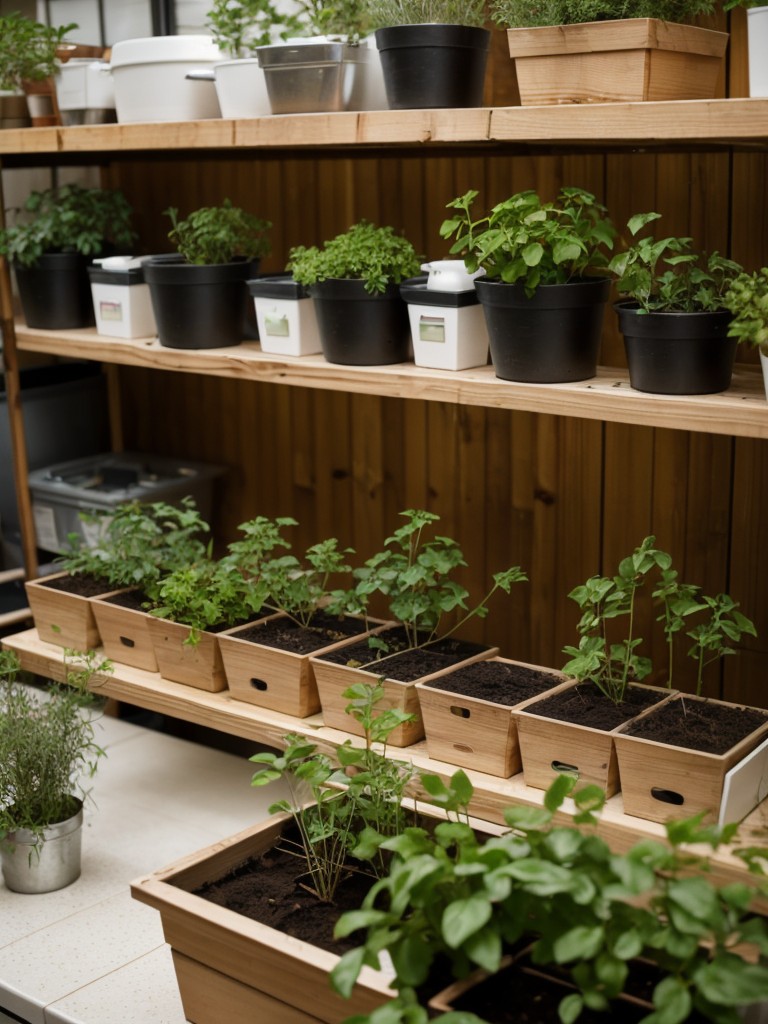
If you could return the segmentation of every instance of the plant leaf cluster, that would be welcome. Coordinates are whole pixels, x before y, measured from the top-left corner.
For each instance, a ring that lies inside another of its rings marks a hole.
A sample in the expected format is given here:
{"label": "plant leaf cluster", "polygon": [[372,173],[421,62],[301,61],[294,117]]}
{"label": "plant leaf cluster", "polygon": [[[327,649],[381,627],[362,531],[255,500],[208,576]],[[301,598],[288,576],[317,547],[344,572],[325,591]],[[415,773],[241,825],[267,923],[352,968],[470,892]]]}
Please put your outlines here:
{"label": "plant leaf cluster", "polygon": [[302,22],[297,14],[283,12],[273,0],[214,0],[207,14],[207,26],[219,48],[231,58],[241,58],[253,56],[259,46],[266,46],[302,32]]}
{"label": "plant leaf cluster", "polygon": [[419,273],[422,261],[409,241],[394,232],[392,227],[378,227],[366,221],[361,221],[325,243],[323,247],[293,247],[290,251],[287,267],[296,281],[304,285],[311,285],[330,279],[363,279],[368,293],[383,293],[389,285],[396,284]]}
{"label": "plant leaf cluster", "polygon": [[93,709],[98,699],[88,690],[102,676],[112,671],[111,663],[92,652],[81,654],[67,650],[65,654],[65,684],[51,683],[43,694],[21,682],[19,661],[14,652],[0,651],[0,840],[17,829],[28,829],[40,844],[46,826],[65,820],[77,811],[78,803],[86,794],[81,781],[93,776],[103,751],[96,742]]}
{"label": "plant leaf cluster", "polygon": [[[659,239],[647,235],[612,258],[609,269],[617,278],[617,287],[620,294],[635,301],[642,312],[708,312],[725,308],[725,296],[730,285],[743,270],[739,264],[714,252],[708,255],[694,251],[691,238],[671,236]],[[660,214],[651,212],[633,216],[627,223],[633,237],[651,222],[660,218]]]}
{"label": "plant leaf cluster", "polygon": [[19,213],[17,223],[0,231],[0,254],[7,256],[13,263],[26,267],[34,266],[45,252],[77,252],[87,256],[98,256],[107,242],[123,248],[132,245],[136,237],[131,225],[133,211],[123,193],[118,190],[84,187],[74,183],[31,193]]}
{"label": "plant leaf cluster", "polygon": [[26,17],[17,12],[0,17],[0,90],[22,91],[24,81],[42,81],[54,75],[58,69],[57,48],[63,44],[68,34],[78,28],[78,24],[72,23],[57,27],[49,26]]}
{"label": "plant leaf cluster", "polygon": [[[605,796],[596,786],[575,790],[575,780],[561,775],[545,794],[543,808],[515,806],[504,813],[510,831],[500,837],[480,837],[458,813],[432,831],[413,827],[381,844],[394,855],[388,874],[372,886],[360,909],[342,915],[335,931],[339,938],[364,930],[364,944],[344,955],[332,973],[332,984],[343,995],[348,995],[363,966],[380,969],[382,953],[387,952],[394,967],[398,998],[369,1014],[348,1019],[347,1024],[423,1024],[427,1012],[419,1007],[414,990],[426,982],[437,959],[447,962],[456,978],[478,967],[494,974],[504,953],[524,940],[530,941],[533,964],[566,971],[576,988],[561,1001],[558,1015],[563,1024],[575,1022],[583,1010],[609,1011],[630,973],[633,959],[642,957],[658,967],[661,976],[652,993],[653,1011],[643,1019],[649,1024],[680,1024],[694,1011],[719,1024],[737,1024],[739,1008],[768,996],[768,924],[748,909],[754,892],[743,883],[717,887],[706,876],[706,858],[685,849],[695,843],[714,849],[733,838],[737,826],[705,827],[700,816],[666,826],[666,842],[647,839],[616,855],[593,830]],[[447,784],[436,779],[435,790],[452,807],[468,804],[473,788],[464,774],[458,771]],[[573,826],[557,826],[554,817],[568,795],[572,797],[576,811]],[[758,951],[762,959],[751,964],[736,952],[742,941]],[[435,1019],[447,1024],[467,1023],[473,1016],[453,1013]]]}
{"label": "plant leaf cluster", "polygon": [[653,18],[675,22],[688,22],[699,16],[713,13],[716,5],[712,0],[538,0],[532,3],[527,0],[493,0],[491,7],[491,17],[500,25],[513,28],[562,25],[631,18]]}
{"label": "plant leaf cluster", "polygon": [[441,238],[456,238],[450,250],[451,255],[463,255],[468,270],[486,269],[486,279],[521,284],[530,298],[539,285],[561,284],[606,268],[608,264],[608,252],[613,249],[615,231],[604,207],[593,194],[579,188],[567,187],[561,189],[553,202],[543,202],[534,190],[523,191],[494,206],[489,214],[473,220],[472,207],[479,192],[471,190],[447,204],[456,214],[443,222],[440,229]]}
{"label": "plant leaf cluster", "polygon": [[734,315],[727,334],[741,341],[768,351],[768,268],[763,268],[751,274],[741,273],[732,281],[723,298],[723,305]]}
{"label": "plant leaf cluster", "polygon": [[425,0],[367,0],[367,9],[373,29],[393,26],[417,24],[439,24],[484,27],[486,19],[484,0]]}
{"label": "plant leaf cluster", "polygon": [[220,206],[201,207],[180,221],[177,208],[171,207],[163,212],[171,218],[172,228],[167,236],[188,263],[200,265],[213,265],[230,263],[238,259],[252,261],[266,255],[270,250],[268,234],[271,223],[233,205],[229,199],[224,199]]}

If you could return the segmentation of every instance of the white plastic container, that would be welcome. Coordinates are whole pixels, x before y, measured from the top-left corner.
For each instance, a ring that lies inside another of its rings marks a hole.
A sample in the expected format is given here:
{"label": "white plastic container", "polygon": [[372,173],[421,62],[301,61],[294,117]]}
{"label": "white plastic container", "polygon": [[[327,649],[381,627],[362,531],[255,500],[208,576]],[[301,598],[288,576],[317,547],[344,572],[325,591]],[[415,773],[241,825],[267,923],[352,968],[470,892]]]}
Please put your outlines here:
{"label": "white plastic container", "polygon": [[223,61],[214,65],[215,85],[222,117],[227,118],[248,118],[266,116],[272,114],[264,71],[256,57]]}
{"label": "white plastic container", "polygon": [[184,35],[151,37],[117,42],[112,49],[111,64],[118,122],[160,122],[220,118],[220,110],[214,81],[187,78],[187,73],[207,68],[212,69],[224,56],[209,35]]}
{"label": "white plastic container", "polygon": [[107,123],[116,120],[114,86],[109,62],[85,58],[73,58],[61,65],[56,77],[57,98],[63,125]]}
{"label": "white plastic container", "polygon": [[439,291],[474,291],[474,280],[486,273],[482,267],[470,275],[463,260],[436,260],[421,265],[421,269],[427,273],[427,289]]}
{"label": "white plastic container", "polygon": [[141,259],[128,256],[115,256],[97,260],[88,268],[96,320],[97,334],[127,339],[154,336],[157,332],[149,288],[144,279]]}
{"label": "white plastic container", "polygon": [[748,53],[750,97],[768,97],[768,6],[747,9]]}
{"label": "white plastic container", "polygon": [[489,341],[483,308],[479,303],[474,288],[440,292],[432,288],[423,280],[416,279],[404,282],[400,287],[401,296],[407,301],[415,364],[427,368],[457,371],[487,364],[488,359]]}
{"label": "white plastic container", "polygon": [[320,353],[322,348],[313,300],[308,295],[305,289],[289,276],[279,276],[256,279],[247,282],[254,301],[261,348],[265,353],[287,356],[299,356]]}

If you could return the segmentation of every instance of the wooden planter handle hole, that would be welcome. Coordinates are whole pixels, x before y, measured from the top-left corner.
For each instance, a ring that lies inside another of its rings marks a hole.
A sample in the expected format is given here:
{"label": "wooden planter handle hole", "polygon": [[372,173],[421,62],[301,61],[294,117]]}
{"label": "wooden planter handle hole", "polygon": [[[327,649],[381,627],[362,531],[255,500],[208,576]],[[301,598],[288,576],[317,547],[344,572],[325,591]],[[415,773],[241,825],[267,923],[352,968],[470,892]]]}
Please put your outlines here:
{"label": "wooden planter handle hole", "polygon": [[268,686],[267,682],[261,679],[255,678],[250,678],[250,685],[255,689],[262,692],[267,690]]}
{"label": "wooden planter handle hole", "polygon": [[654,800],[666,803],[679,806],[684,804],[684,796],[677,792],[656,787],[652,787],[650,792]]}
{"label": "wooden planter handle hole", "polygon": [[560,774],[566,774],[578,778],[580,773],[577,766],[555,760],[551,762],[552,770]]}
{"label": "wooden planter handle hole", "polygon": [[470,718],[471,714],[470,709],[463,707],[454,705],[450,707],[450,713],[456,716],[467,719]]}
{"label": "wooden planter handle hole", "polygon": [[135,641],[128,637],[124,636],[120,636],[120,643],[125,646],[129,648],[135,647]]}

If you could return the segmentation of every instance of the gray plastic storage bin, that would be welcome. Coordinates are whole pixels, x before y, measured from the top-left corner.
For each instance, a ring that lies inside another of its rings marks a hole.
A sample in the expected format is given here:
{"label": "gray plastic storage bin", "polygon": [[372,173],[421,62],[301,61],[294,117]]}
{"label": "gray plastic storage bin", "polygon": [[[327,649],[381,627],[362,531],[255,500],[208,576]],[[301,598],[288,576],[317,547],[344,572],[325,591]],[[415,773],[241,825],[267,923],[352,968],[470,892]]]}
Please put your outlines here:
{"label": "gray plastic storage bin", "polygon": [[63,551],[69,533],[79,533],[88,544],[97,540],[92,530],[80,517],[80,512],[109,510],[131,500],[146,502],[163,501],[175,504],[187,496],[194,498],[203,518],[208,522],[211,513],[213,480],[225,472],[224,467],[137,453],[108,453],[62,463],[29,473],[29,480],[38,545],[46,550]]}

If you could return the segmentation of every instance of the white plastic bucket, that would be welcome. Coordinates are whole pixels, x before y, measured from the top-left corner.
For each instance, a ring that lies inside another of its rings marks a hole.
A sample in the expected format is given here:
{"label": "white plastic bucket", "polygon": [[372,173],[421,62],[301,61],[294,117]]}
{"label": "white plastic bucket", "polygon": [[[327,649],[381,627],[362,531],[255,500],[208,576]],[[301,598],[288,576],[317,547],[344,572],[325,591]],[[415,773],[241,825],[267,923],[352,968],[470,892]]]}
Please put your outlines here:
{"label": "white plastic bucket", "polygon": [[751,97],[768,97],[768,6],[747,9],[749,78]]}

